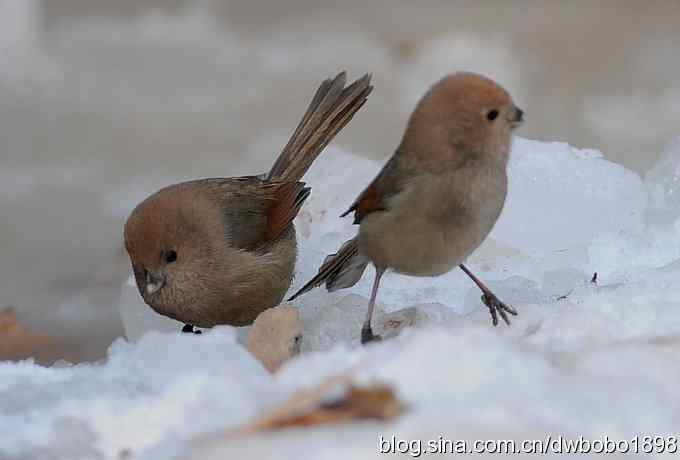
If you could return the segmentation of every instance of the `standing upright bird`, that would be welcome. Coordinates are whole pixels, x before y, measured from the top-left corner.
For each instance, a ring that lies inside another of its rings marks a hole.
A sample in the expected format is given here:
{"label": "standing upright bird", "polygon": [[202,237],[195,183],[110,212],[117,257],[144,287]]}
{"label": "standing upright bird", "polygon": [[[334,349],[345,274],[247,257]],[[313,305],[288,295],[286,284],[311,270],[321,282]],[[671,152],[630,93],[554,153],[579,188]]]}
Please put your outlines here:
{"label": "standing upright bird", "polygon": [[171,185],[148,197],[133,210],[125,225],[124,238],[138,289],[145,302],[157,312],[186,324],[183,332],[192,332],[194,326],[209,327],[219,324],[242,326],[252,323],[261,312],[280,303],[291,283],[297,252],[293,221],[310,192],[301,179],[317,156],[363,105],[372,89],[369,74],[347,86],[345,72],[322,82],[301,121],[269,172],[265,175],[230,178],[208,178]]}
{"label": "standing upright bird", "polygon": [[445,273],[458,265],[482,291],[482,299],[490,311],[494,325],[498,325],[498,314],[510,325],[507,313],[518,314],[513,308],[503,303],[477,278],[462,263],[483,241],[494,225],[503,207],[507,190],[506,170],[513,130],[523,122],[523,111],[516,106],[508,93],[491,79],[472,73],[454,73],[434,84],[419,102],[410,118],[399,147],[374,180],[342,216],[354,211],[354,223],[360,225],[358,235],[344,244],[337,253],[327,257],[316,276],[292,296],[289,301],[324,282],[329,291],[350,287],[359,281],[369,261],[375,266],[376,273],[366,316],[361,333],[362,344],[380,337],[372,333],[371,321],[380,280],[386,270],[417,276],[437,276]]}

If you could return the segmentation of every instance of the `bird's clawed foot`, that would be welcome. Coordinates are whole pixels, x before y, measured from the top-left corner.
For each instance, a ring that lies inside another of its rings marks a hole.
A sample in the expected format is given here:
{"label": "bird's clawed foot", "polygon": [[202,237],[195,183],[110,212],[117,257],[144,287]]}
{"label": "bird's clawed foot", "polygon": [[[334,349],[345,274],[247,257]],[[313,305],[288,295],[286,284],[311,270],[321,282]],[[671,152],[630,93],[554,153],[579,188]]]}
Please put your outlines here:
{"label": "bird's clawed foot", "polygon": [[361,334],[361,341],[362,345],[371,342],[377,341],[381,341],[382,337],[378,335],[374,335],[374,334],[370,325],[365,325],[362,327]]}
{"label": "bird's clawed foot", "polygon": [[193,325],[187,324],[185,324],[180,332],[185,333],[202,334],[202,331],[200,330],[195,330]]}
{"label": "bird's clawed foot", "polygon": [[489,309],[492,320],[492,324],[497,327],[499,314],[507,325],[511,324],[507,314],[508,313],[514,316],[517,316],[517,311],[512,307],[499,300],[492,292],[488,291],[481,296],[482,301]]}

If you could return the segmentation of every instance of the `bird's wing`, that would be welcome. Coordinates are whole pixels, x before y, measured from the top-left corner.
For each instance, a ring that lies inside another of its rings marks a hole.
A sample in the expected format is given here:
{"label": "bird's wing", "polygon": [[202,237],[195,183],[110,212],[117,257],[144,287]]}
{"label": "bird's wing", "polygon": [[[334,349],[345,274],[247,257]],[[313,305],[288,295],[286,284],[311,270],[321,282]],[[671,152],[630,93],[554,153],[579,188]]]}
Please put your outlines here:
{"label": "bird's wing", "polygon": [[245,176],[236,178],[203,180],[206,186],[215,189],[213,195],[220,196],[222,212],[225,218],[228,237],[234,246],[249,250],[253,250],[265,243],[275,240],[280,237],[283,232],[289,228],[304,202],[309,195],[311,189],[302,182],[268,181],[256,176]]}
{"label": "bird's wing", "polygon": [[397,179],[396,171],[398,167],[398,162],[396,154],[388,161],[380,172],[352,204],[349,209],[340,216],[344,217],[353,212],[354,212],[354,223],[359,224],[364,217],[372,212],[385,211],[387,208],[386,200],[390,197],[398,193],[401,189],[401,185]]}
{"label": "bird's wing", "polygon": [[270,182],[263,186],[265,189],[265,198],[266,228],[263,236],[266,241],[272,241],[277,239],[285,230],[289,228],[311,191],[311,187],[305,187],[305,182]]}

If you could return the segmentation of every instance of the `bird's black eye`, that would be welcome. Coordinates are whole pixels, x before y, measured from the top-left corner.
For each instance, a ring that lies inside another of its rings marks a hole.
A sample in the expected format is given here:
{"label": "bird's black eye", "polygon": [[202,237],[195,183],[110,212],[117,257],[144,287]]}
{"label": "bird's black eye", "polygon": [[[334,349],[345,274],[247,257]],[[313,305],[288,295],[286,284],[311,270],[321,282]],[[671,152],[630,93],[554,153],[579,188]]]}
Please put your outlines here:
{"label": "bird's black eye", "polygon": [[176,261],[177,259],[177,255],[176,251],[172,250],[171,250],[167,252],[165,256],[165,259],[167,263],[172,263]]}
{"label": "bird's black eye", "polygon": [[494,110],[496,109],[489,111],[487,114],[487,119],[491,121],[495,120],[498,116],[499,114],[498,110]]}

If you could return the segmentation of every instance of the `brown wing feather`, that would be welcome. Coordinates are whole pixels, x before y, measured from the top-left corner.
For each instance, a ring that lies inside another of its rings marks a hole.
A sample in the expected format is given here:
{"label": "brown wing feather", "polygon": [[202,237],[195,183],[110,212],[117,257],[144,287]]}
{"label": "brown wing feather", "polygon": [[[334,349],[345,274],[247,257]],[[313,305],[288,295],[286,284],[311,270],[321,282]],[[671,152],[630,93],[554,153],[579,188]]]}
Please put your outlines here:
{"label": "brown wing feather", "polygon": [[254,251],[264,243],[275,240],[288,229],[310,192],[309,188],[302,182],[266,181],[254,175],[227,179],[217,178],[203,179],[189,183],[204,189],[206,193],[214,197],[221,208],[227,222],[227,236],[233,246]]}
{"label": "brown wing feather", "polygon": [[267,190],[265,209],[266,217],[266,228],[264,234],[265,241],[271,241],[277,239],[285,230],[289,228],[304,202],[310,194],[311,189],[302,182],[271,182],[266,184]]}
{"label": "brown wing feather", "polygon": [[340,216],[344,217],[354,211],[354,223],[359,224],[365,216],[373,212],[382,211],[387,210],[387,204],[386,200],[400,191],[402,186],[401,182],[399,178],[404,176],[399,170],[404,168],[400,154],[397,151],[384,166],[380,172],[363,192],[359,196],[347,211]]}
{"label": "brown wing feather", "polygon": [[364,217],[366,215],[372,212],[385,210],[382,200],[382,197],[378,189],[377,181],[375,179],[360,195],[348,210],[341,215],[341,217],[346,217],[349,213],[354,212],[354,223],[359,224]]}

